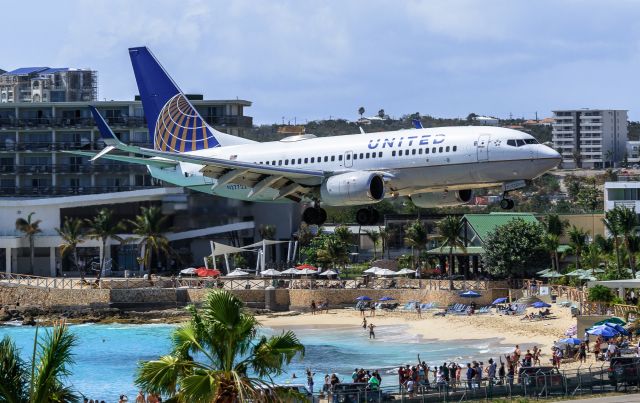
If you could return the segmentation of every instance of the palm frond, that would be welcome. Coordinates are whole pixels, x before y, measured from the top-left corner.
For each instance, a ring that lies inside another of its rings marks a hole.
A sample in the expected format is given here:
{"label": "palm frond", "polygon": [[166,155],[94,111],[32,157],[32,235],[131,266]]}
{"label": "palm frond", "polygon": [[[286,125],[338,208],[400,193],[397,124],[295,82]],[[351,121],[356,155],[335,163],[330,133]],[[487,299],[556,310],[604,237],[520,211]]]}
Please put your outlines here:
{"label": "palm frond", "polygon": [[305,348],[300,342],[296,335],[291,331],[281,333],[281,335],[273,336],[269,338],[263,337],[254,348],[253,353],[253,358],[251,361],[251,368],[261,377],[275,375],[279,375],[282,371],[283,366],[288,365],[295,356],[299,354],[302,358],[305,352]]}
{"label": "palm frond", "polygon": [[62,393],[66,396],[74,396],[71,391],[61,386],[63,378],[70,375],[69,367],[74,363],[72,351],[73,347],[77,344],[75,335],[69,332],[68,327],[64,324],[55,325],[53,330],[46,332],[44,337],[38,341],[38,362],[35,375],[32,381],[34,394],[30,400],[35,402],[48,401],[45,399],[55,393]]}
{"label": "palm frond", "polygon": [[26,394],[25,387],[27,379],[27,373],[25,365],[19,356],[19,352],[16,346],[7,335],[0,342],[0,401],[8,403],[20,403],[26,400]]}

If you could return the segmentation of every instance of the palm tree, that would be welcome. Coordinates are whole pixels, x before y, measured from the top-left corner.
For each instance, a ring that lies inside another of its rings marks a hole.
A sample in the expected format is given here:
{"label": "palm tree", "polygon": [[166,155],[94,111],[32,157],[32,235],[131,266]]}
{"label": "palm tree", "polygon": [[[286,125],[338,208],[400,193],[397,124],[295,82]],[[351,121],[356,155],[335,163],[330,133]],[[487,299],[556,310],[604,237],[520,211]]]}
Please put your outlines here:
{"label": "palm tree", "polygon": [[437,239],[440,241],[440,248],[441,250],[447,246],[449,250],[448,255],[450,289],[453,290],[453,266],[454,262],[453,257],[453,249],[457,248],[466,253],[466,246],[460,235],[463,229],[464,224],[462,218],[458,216],[448,216],[437,223],[438,233]]}
{"label": "palm tree", "polygon": [[64,385],[63,379],[71,374],[69,368],[74,363],[72,350],[77,344],[75,337],[64,324],[58,324],[50,331],[46,331],[45,336],[39,340],[37,335],[38,329],[36,327],[36,338],[34,342],[34,350],[31,363],[25,363],[19,356],[19,352],[12,340],[6,335],[0,342],[0,401],[10,403],[27,403],[78,402],[79,398],[70,387]]}
{"label": "palm tree", "polygon": [[336,237],[329,237],[324,242],[322,248],[317,251],[318,260],[320,261],[329,263],[335,267],[340,266],[344,268],[344,265],[348,262],[349,256],[349,251],[348,246]]}
{"label": "palm tree", "polygon": [[334,231],[334,235],[339,239],[339,241],[346,245],[348,247],[352,245],[353,234],[349,228],[345,225],[340,225],[336,227]]}
{"label": "palm tree", "polygon": [[581,258],[582,252],[587,245],[588,235],[586,231],[582,229],[572,225],[568,233],[569,239],[569,245],[571,250],[576,258],[576,269],[581,269]]}
{"label": "palm tree", "polygon": [[122,222],[114,223],[111,210],[104,208],[102,208],[93,219],[86,219],[85,222],[87,224],[88,228],[87,236],[91,239],[96,239],[102,242],[102,249],[100,264],[100,269],[97,275],[97,280],[100,279],[105,263],[106,250],[108,241],[113,238],[122,243],[124,239],[117,235],[124,230],[124,226]]}
{"label": "palm tree", "polygon": [[629,267],[632,271],[633,279],[636,275],[636,271],[634,259],[634,253],[630,251],[632,239],[636,234],[639,224],[638,217],[634,209],[630,209],[625,206],[618,206],[615,208],[619,209],[617,216],[617,221],[621,236],[627,251]]}
{"label": "palm tree", "polygon": [[15,226],[17,230],[22,232],[29,242],[30,254],[30,273],[33,274],[34,272],[34,259],[35,255],[34,236],[42,231],[39,227],[41,220],[32,221],[32,217],[36,212],[31,212],[26,219],[22,218],[18,218],[15,223]]}
{"label": "palm tree", "polygon": [[565,233],[565,229],[568,224],[567,222],[562,220],[557,214],[548,214],[546,218],[546,232],[553,235],[560,237]]}
{"label": "palm tree", "polygon": [[141,207],[141,214],[137,215],[134,220],[127,220],[132,226],[132,232],[140,238],[138,245],[139,252],[144,269],[149,269],[150,273],[154,272],[151,266],[153,254],[159,259],[163,256],[171,254],[172,250],[167,239],[164,234],[166,221],[168,217],[162,215],[161,209],[158,206],[148,207]]}
{"label": "palm tree", "polygon": [[428,241],[428,233],[427,229],[419,219],[417,219],[407,227],[404,240],[406,244],[412,248],[411,261],[412,259],[412,267],[415,271],[417,269],[415,259],[415,252],[416,250],[419,256],[421,252],[425,248]]}
{"label": "palm tree", "polygon": [[83,237],[83,221],[78,218],[73,218],[66,217],[61,228],[55,228],[56,231],[62,239],[63,243],[59,246],[62,259],[71,254],[74,265],[79,271],[83,282],[85,281],[84,265],[82,268],[78,263],[77,245],[84,242]]}
{"label": "palm tree", "polygon": [[600,264],[602,260],[602,252],[600,248],[597,243],[593,242],[593,243],[587,245],[584,249],[582,253],[582,259],[587,267],[592,270],[592,275],[594,275],[596,269],[598,269]]}
{"label": "palm tree", "polygon": [[361,106],[360,108],[359,106],[358,113],[361,117],[362,119],[365,112],[365,108]]}
{"label": "palm tree", "polygon": [[297,354],[304,355],[304,347],[291,330],[275,336],[258,336],[259,324],[254,316],[244,310],[243,302],[228,291],[216,290],[208,294],[201,310],[190,306],[191,320],[174,331],[172,338],[172,352],[155,360],[143,362],[138,367],[136,383],[139,387],[150,392],[169,395],[171,402],[211,402],[230,403],[242,401],[262,401],[260,394],[272,384],[272,376],[278,376]]}
{"label": "palm tree", "polygon": [[377,252],[376,248],[377,244],[380,240],[381,236],[379,231],[371,230],[366,230],[364,231],[366,235],[369,238],[373,244],[373,260],[376,260],[376,252]]}
{"label": "palm tree", "polygon": [[620,211],[617,207],[613,209],[605,212],[605,218],[603,218],[603,222],[613,241],[614,245],[614,250],[616,257],[616,269],[620,275],[621,271],[620,248],[620,237],[622,233],[618,216]]}
{"label": "palm tree", "polygon": [[553,270],[560,271],[559,262],[558,252],[559,242],[559,237],[555,234],[548,233],[542,238],[543,244],[543,248],[549,253],[551,260],[551,264]]}

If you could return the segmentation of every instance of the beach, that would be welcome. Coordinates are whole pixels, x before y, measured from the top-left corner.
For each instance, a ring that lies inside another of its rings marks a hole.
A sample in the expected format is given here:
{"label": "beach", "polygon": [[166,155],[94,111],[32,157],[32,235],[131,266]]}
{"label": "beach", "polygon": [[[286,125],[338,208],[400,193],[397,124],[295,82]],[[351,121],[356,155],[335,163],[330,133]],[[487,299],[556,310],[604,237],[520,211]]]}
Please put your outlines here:
{"label": "beach", "polygon": [[[519,345],[523,351],[536,345],[542,349],[541,365],[550,365],[551,348],[555,341],[565,337],[566,330],[577,322],[571,316],[570,309],[555,306],[552,310],[555,319],[533,321],[523,320],[523,316],[504,316],[493,313],[480,315],[460,316],[456,315],[434,316],[434,311],[423,312],[421,318],[414,312],[393,312],[377,311],[373,318],[367,310],[366,315],[367,322],[379,326],[404,326],[410,333],[423,339],[443,341],[461,341],[461,345],[475,342],[484,343],[489,339],[498,339],[502,345]],[[307,327],[330,328],[334,326],[344,326],[358,328],[362,328],[362,317],[359,311],[352,309],[335,309],[325,313],[302,313],[298,315],[262,315],[257,317],[263,326],[278,329],[292,329]],[[562,365],[566,368],[578,367],[580,363],[570,362]],[[594,359],[589,355],[588,360]]]}

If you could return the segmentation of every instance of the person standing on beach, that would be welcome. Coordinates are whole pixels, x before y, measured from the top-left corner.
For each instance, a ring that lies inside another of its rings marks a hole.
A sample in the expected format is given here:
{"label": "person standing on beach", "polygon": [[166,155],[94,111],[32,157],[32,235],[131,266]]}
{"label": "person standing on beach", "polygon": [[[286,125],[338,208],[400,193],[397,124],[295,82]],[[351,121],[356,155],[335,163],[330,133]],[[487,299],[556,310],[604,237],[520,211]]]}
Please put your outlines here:
{"label": "person standing on beach", "polygon": [[375,303],[371,303],[370,306],[370,317],[375,317],[376,312]]}
{"label": "person standing on beach", "polygon": [[583,340],[586,346],[586,351],[589,352],[589,336],[590,336],[588,332],[586,331],[585,331]]}
{"label": "person standing on beach", "polygon": [[370,323],[368,327],[369,329],[369,339],[375,339],[375,334],[374,330],[375,326],[373,323]]}
{"label": "person standing on beach", "polygon": [[494,362],[492,358],[490,358],[488,362],[489,363],[489,367],[487,369],[488,380],[490,385],[496,384],[495,383],[497,364]]}
{"label": "person standing on beach", "polygon": [[317,308],[315,300],[312,300],[310,306],[312,315],[315,315],[316,313]]}
{"label": "person standing on beach", "polygon": [[472,389],[472,383],[474,376],[475,375],[474,370],[471,366],[471,363],[467,363],[466,380],[467,378],[467,387],[468,389]]}
{"label": "person standing on beach", "polygon": [[145,395],[143,391],[141,390],[140,390],[136,398],[135,402],[138,403],[145,403]]}
{"label": "person standing on beach", "polygon": [[367,322],[366,317],[363,317],[362,326],[365,331],[367,328]]}
{"label": "person standing on beach", "polygon": [[307,385],[311,394],[313,394],[314,379],[313,381],[314,372],[313,374],[310,369],[307,369],[306,373],[307,377]]}

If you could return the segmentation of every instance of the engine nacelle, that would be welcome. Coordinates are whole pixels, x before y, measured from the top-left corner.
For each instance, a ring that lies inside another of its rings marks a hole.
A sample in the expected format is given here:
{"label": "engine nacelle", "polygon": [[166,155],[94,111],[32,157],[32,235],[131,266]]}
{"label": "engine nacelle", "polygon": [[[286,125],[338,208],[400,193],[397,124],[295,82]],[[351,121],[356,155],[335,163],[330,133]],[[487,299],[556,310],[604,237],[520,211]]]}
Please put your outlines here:
{"label": "engine nacelle", "polygon": [[469,189],[464,190],[443,192],[433,192],[416,194],[411,196],[411,200],[417,207],[424,208],[429,208],[453,206],[461,205],[469,203],[473,197],[473,190]]}
{"label": "engine nacelle", "polygon": [[320,193],[322,202],[332,206],[343,206],[373,204],[383,200],[385,193],[385,188],[384,181],[381,175],[376,173],[363,171],[355,171],[333,176],[327,179],[321,186]]}

